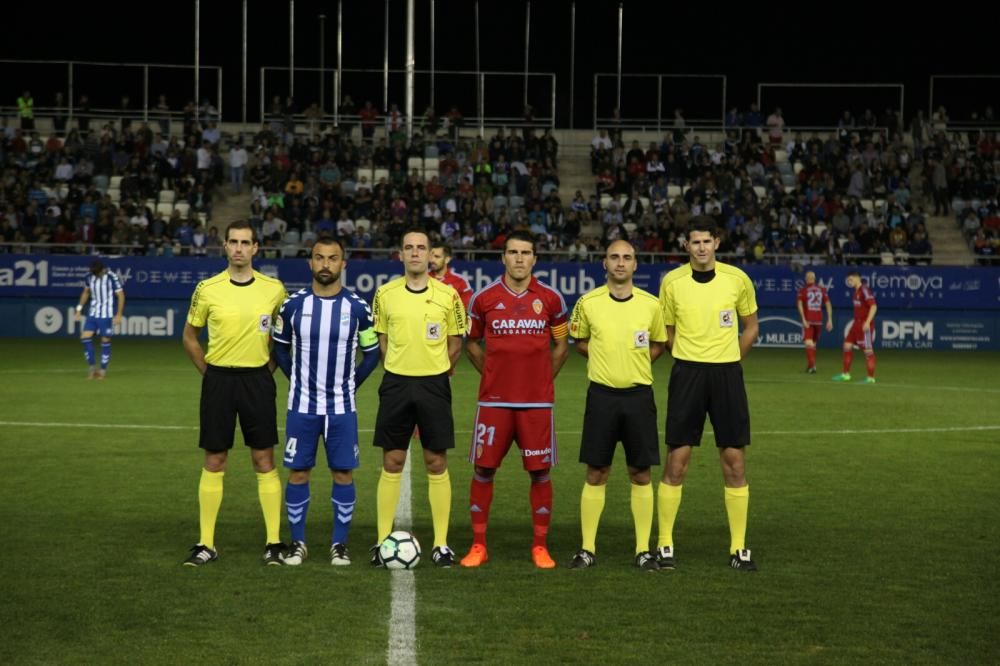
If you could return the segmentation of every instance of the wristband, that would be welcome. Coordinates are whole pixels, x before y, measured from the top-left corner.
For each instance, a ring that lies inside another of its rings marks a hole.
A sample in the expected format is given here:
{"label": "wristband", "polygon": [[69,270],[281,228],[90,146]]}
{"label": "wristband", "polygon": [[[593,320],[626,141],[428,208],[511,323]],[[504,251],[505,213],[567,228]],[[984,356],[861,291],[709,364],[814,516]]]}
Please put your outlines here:
{"label": "wristband", "polygon": [[83,306],[79,304],[76,306],[76,310],[78,313],[82,311]]}

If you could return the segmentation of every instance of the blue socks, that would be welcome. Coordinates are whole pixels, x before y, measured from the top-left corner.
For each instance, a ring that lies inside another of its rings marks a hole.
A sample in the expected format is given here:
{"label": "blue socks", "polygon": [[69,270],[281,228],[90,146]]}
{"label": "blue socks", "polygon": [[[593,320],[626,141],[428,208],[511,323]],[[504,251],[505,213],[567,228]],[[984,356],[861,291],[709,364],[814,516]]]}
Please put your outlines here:
{"label": "blue socks", "polygon": [[347,544],[349,531],[353,515],[353,511],[356,500],[356,489],[354,483],[344,485],[333,483],[331,497],[334,513],[332,543],[338,543]]}
{"label": "blue socks", "polygon": [[88,366],[93,367],[95,364],[95,356],[93,338],[83,338],[81,341],[83,346],[85,358]]}
{"label": "blue socks", "polygon": [[290,528],[292,541],[298,541],[305,542],[305,528],[306,516],[310,499],[309,483],[295,484],[289,482],[286,486],[285,500],[287,516]]}
{"label": "blue socks", "polygon": [[101,369],[106,370],[108,366],[111,356],[111,345],[110,341],[106,342],[101,342]]}
{"label": "blue socks", "polygon": [[[353,482],[345,485],[333,483],[331,493],[331,499],[334,515],[333,521],[332,542],[346,544],[356,501],[356,489]],[[286,486],[285,497],[286,511],[291,534],[291,540],[305,542],[305,529],[306,519],[310,498],[309,483],[295,484],[289,482]]]}

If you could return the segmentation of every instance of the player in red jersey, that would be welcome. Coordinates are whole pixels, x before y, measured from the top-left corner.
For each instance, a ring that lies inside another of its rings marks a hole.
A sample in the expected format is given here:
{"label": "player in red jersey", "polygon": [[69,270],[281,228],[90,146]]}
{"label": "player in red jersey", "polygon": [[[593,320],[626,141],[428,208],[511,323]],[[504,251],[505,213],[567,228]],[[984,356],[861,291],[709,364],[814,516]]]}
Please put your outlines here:
{"label": "player in red jersey", "polygon": [[856,346],[864,352],[867,366],[867,376],[864,383],[875,384],[875,371],[876,363],[873,346],[875,334],[874,320],[877,310],[877,305],[874,297],[869,287],[862,282],[860,275],[856,270],[848,274],[847,281],[848,286],[854,289],[853,298],[854,315],[851,328],[845,337],[843,347],[843,372],[833,377],[834,381],[851,381],[850,370],[853,358],[853,348]]}
{"label": "player in red jersey", "polygon": [[443,243],[432,246],[429,263],[430,275],[436,279],[454,288],[458,293],[467,311],[473,293],[473,289],[465,278],[451,270],[449,266],[452,256],[452,249],[450,245]]}
{"label": "player in red jersey", "polygon": [[826,331],[831,331],[833,327],[833,317],[832,306],[825,288],[816,283],[816,274],[812,271],[807,271],[805,275],[805,284],[799,291],[797,297],[797,307],[803,327],[803,334],[807,360],[807,373],[816,374],[816,349],[820,336],[823,320],[823,305],[827,313]]}
{"label": "player in red jersey", "polygon": [[[495,474],[514,440],[521,450],[522,464],[531,477],[530,495],[534,532],[532,559],[538,568],[553,568],[555,564],[548,552],[546,541],[552,506],[551,466],[558,461],[552,411],[554,400],[554,379],[568,356],[567,308],[561,295],[532,276],[535,263],[534,238],[529,232],[515,231],[505,238],[502,260],[506,271],[503,276],[474,295],[469,305],[470,328],[466,344],[466,352],[472,364],[482,374],[469,460],[475,465],[470,492],[470,509],[474,544],[460,563],[465,567],[476,567],[488,561],[486,535]],[[480,341],[487,343],[485,352]]]}

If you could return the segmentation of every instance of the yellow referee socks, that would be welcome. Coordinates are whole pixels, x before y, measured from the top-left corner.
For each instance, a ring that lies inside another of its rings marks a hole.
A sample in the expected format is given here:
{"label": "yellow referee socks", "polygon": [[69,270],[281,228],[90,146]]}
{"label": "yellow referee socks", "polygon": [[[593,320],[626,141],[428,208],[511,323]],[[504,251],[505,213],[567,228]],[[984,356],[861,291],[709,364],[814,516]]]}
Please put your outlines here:
{"label": "yellow referee socks", "polygon": [[749,485],[739,488],[725,488],[725,503],[731,536],[730,554],[734,554],[740,550],[745,549],[745,538],[747,525],[749,492]]}
{"label": "yellow referee socks", "polygon": [[653,519],[654,507],[654,499],[652,484],[640,485],[632,483],[631,488],[631,509],[633,517],[636,541],[636,554],[650,550],[649,545]]}
{"label": "yellow referee socks", "polygon": [[282,486],[277,469],[273,469],[269,472],[256,474],[258,485],[258,495],[263,514],[266,532],[266,544],[278,543],[280,539],[280,524],[282,508]]}
{"label": "yellow referee socks", "polygon": [[659,532],[658,537],[658,547],[673,547],[673,529],[682,499],[682,485],[672,486],[661,481],[658,487],[657,496],[657,507]]}
{"label": "yellow referee socks", "polygon": [[223,484],[224,472],[210,472],[203,467],[198,489],[200,530],[200,543],[214,550],[214,535],[217,518],[223,497]]}
{"label": "yellow referee socks", "polygon": [[377,486],[377,520],[378,540],[379,544],[387,537],[392,530],[393,523],[400,494],[402,473],[390,473],[383,468]]}
{"label": "yellow referee socks", "polygon": [[447,539],[449,526],[452,497],[452,488],[449,474],[446,469],[441,475],[433,475],[428,472],[428,495],[431,509],[434,538],[434,547],[447,546]]}
{"label": "yellow referee socks", "polygon": [[582,548],[596,554],[596,536],[601,516],[605,503],[606,485],[591,485],[585,483],[581,497],[580,512],[581,516]]}

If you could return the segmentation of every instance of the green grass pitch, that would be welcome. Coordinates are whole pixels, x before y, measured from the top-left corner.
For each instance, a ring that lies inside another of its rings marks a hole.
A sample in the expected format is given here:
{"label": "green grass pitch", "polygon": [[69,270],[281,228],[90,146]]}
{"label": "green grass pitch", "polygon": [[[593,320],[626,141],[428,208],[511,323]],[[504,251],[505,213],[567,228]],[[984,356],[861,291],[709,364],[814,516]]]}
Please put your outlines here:
{"label": "green grass pitch", "polygon": [[[675,532],[678,570],[646,574],[632,568],[633,532],[623,460],[616,460],[598,539],[598,567],[574,572],[565,567],[579,543],[579,498],[585,469],[576,461],[586,381],[584,360],[574,354],[558,379],[556,416],[561,462],[553,474],[555,504],[549,547],[560,568],[539,572],[531,566],[528,479],[514,455],[498,474],[489,534],[491,562],[480,570],[437,570],[425,562],[415,571],[417,659],[424,662],[537,663],[998,663],[1000,546],[1000,353],[880,352],[878,385],[836,384],[828,379],[840,369],[839,352],[822,350],[819,376],[806,376],[802,350],[754,350],[745,365],[755,439],[747,458],[751,489],[749,543],[761,571],[750,575],[727,569],[728,538],[717,455],[710,436],[694,455]],[[375,533],[375,489],[380,457],[371,446],[378,372],[359,392],[362,465],[356,476],[359,495],[351,537],[355,566],[331,567],[326,556],[330,530],[329,477],[322,465],[314,474],[308,528],[312,557],[297,569],[261,566],[263,529],[249,457],[239,441],[230,462],[217,532],[220,561],[196,571],[179,565],[198,535],[196,490],[202,454],[196,447],[199,380],[178,342],[116,340],[108,380],[89,383],[78,342],[4,339],[0,344],[0,449],[6,464],[0,490],[0,520],[5,532],[0,598],[0,663],[385,663],[392,575],[368,567],[363,559]],[[471,540],[466,504],[471,467],[466,459],[478,377],[464,359],[454,379],[457,448],[449,460],[454,492],[450,544],[462,556]],[[432,538],[424,470],[413,469],[413,530],[428,547]],[[670,358],[655,365],[661,428]],[[279,375],[279,421],[284,422],[284,378]],[[863,377],[863,359],[857,355],[854,373]]]}

